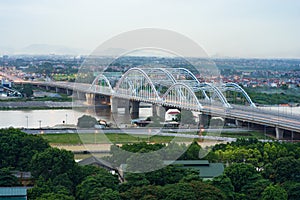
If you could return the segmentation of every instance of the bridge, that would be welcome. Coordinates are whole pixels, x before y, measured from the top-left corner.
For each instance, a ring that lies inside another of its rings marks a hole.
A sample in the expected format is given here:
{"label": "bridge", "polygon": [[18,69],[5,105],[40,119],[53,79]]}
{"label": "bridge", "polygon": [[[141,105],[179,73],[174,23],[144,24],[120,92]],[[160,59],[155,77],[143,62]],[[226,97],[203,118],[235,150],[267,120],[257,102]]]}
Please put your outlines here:
{"label": "bridge", "polygon": [[[176,108],[180,110],[187,110],[196,111],[201,113],[201,119],[204,124],[213,116],[221,117],[225,119],[234,120],[236,124],[243,124],[247,123],[257,127],[263,127],[264,129],[273,128],[277,139],[282,139],[287,133],[292,139],[299,137],[300,129],[300,115],[289,115],[265,110],[257,107],[246,92],[237,83],[227,83],[220,85],[199,81],[192,72],[184,68],[131,68],[120,76],[113,76],[109,73],[104,72],[100,74],[94,79],[92,83],[50,82],[27,82],[38,87],[43,87],[68,94],[72,94],[75,99],[82,100],[86,100],[91,104],[96,104],[102,102],[109,104],[111,107],[111,112],[115,114],[120,107],[125,108],[125,113],[131,113],[133,118],[139,117],[139,107],[141,102],[152,104],[153,114],[164,116],[165,111],[171,108]],[[235,104],[227,94],[234,93],[244,105]]]}

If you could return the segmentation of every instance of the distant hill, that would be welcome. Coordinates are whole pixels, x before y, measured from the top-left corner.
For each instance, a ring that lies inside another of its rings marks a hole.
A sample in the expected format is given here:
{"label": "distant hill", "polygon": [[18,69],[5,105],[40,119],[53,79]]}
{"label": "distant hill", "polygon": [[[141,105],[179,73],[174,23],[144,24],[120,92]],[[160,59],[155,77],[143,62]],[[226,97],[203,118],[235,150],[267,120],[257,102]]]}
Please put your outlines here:
{"label": "distant hill", "polygon": [[21,49],[14,53],[21,54],[61,54],[66,54],[73,55],[80,54],[84,54],[89,53],[83,49],[71,48],[60,45],[56,45],[40,44],[32,44]]}
{"label": "distant hill", "polygon": [[14,52],[15,50],[12,48],[4,46],[0,46],[0,56],[2,54],[6,55],[4,54],[10,54]]}

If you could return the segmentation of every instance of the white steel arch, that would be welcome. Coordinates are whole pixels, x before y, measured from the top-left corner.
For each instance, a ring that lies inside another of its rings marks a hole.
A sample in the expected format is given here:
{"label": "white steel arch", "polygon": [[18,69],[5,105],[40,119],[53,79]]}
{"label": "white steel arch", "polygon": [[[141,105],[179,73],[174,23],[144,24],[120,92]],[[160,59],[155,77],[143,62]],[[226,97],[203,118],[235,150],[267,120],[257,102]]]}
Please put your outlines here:
{"label": "white steel arch", "polygon": [[[106,76],[102,74],[101,74],[97,75],[97,76],[92,83],[91,87],[89,88],[94,92],[101,92],[107,94],[111,94],[113,93],[113,89],[110,83],[110,82]],[[104,81],[101,83],[105,83],[100,86],[98,85],[99,81]]]}
{"label": "white steel arch", "polygon": [[[174,78],[176,81],[177,82],[185,83],[187,85],[193,88],[198,86],[200,83],[193,73],[187,69],[185,68],[167,68],[166,70],[170,72],[170,73]],[[182,79],[181,80],[182,76],[186,76],[185,77],[185,79]],[[187,80],[186,78],[190,78],[188,79]]]}
{"label": "white steel arch", "polygon": [[203,107],[196,96],[193,90],[187,85],[183,83],[176,83],[170,87],[163,96],[163,104],[170,106],[173,106],[187,109],[192,110],[201,110]]}
{"label": "white steel arch", "polygon": [[115,94],[121,96],[126,96],[127,98],[131,98],[131,97],[136,99],[152,101],[160,101],[161,99],[152,81],[149,77],[145,71],[139,68],[132,68],[127,71],[127,72],[123,74],[121,78],[118,82],[115,88]]}
{"label": "white steel arch", "polygon": [[[169,71],[164,68],[142,68],[143,71],[146,72],[149,77],[153,82],[156,81],[159,83],[162,83],[166,81],[171,82],[172,84],[176,83],[176,79],[174,77]],[[168,77],[168,80],[161,80],[161,79],[157,81],[157,79],[153,80],[152,76],[155,75],[153,76],[157,75],[157,72],[162,72],[163,76],[164,74],[167,79]]]}
{"label": "white steel arch", "polygon": [[217,96],[220,100],[223,105],[228,108],[231,108],[231,106],[228,102],[226,98],[220,90],[216,87],[210,83],[209,83],[203,82],[205,83],[200,83],[200,85],[199,86],[204,88],[204,92],[206,90],[212,90],[213,92],[213,96],[208,99],[214,99],[215,96]]}
{"label": "white steel arch", "polygon": [[245,90],[237,84],[232,82],[230,82],[223,85],[223,90],[226,91],[234,91],[242,93],[244,97],[245,97],[248,102],[250,106],[255,107],[257,106],[255,104]]}
{"label": "white steel arch", "polygon": [[[189,86],[195,91],[199,91],[199,88],[207,101],[214,98],[213,97],[217,96],[223,105],[224,107],[231,108],[231,106],[228,102],[226,98],[220,90],[215,86],[209,83],[203,82],[205,83],[200,83],[199,81],[193,73],[189,70],[185,68],[168,68],[167,70],[173,75],[176,81],[177,82],[184,83]],[[192,80],[184,80],[180,79],[180,75],[184,75],[184,74],[188,76]],[[206,92],[207,91],[213,91],[213,96],[211,97],[208,96]]]}

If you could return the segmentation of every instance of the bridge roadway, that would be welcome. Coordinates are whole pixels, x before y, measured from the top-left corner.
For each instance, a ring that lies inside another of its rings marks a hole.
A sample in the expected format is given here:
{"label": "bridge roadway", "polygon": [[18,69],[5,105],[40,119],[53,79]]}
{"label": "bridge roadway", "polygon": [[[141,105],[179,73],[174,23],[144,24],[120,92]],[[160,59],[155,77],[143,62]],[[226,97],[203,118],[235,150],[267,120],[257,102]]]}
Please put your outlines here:
{"label": "bridge roadway", "polygon": [[[300,133],[300,115],[286,115],[277,112],[264,110],[258,107],[242,106],[233,105],[232,108],[225,108],[220,105],[214,105],[212,104],[208,106],[204,105],[202,109],[196,106],[193,108],[190,107],[189,110],[197,111],[211,116],[228,118],[237,120],[241,122],[247,122],[264,126],[275,127],[276,131],[276,135],[281,130],[288,130],[288,131]],[[66,89],[78,92],[89,94],[95,94],[111,96],[126,99],[131,99],[143,102],[156,104],[164,106],[167,105],[163,102],[158,102],[154,100],[143,100],[142,98],[138,98],[134,97],[130,98],[126,96],[117,94],[110,92],[99,92],[99,90],[91,89],[91,84],[78,83],[64,82],[27,82],[34,85],[39,86],[47,86],[62,89]],[[181,106],[175,105],[172,107],[177,107],[183,109],[187,108],[183,105]],[[169,102],[167,106],[173,106]]]}

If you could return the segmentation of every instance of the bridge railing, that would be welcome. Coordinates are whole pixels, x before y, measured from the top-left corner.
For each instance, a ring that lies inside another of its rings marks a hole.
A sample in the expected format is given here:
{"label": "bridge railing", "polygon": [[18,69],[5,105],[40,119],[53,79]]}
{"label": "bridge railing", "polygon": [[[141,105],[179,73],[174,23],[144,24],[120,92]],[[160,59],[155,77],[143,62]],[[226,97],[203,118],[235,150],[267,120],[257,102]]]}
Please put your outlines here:
{"label": "bridge railing", "polygon": [[267,109],[267,107],[254,107],[244,106],[236,105],[232,105],[233,107],[233,109],[238,109],[244,111],[248,111],[249,113],[253,112],[258,113],[281,117],[293,119],[299,119],[300,121],[300,114],[298,113],[296,113],[291,110],[290,111],[290,112],[287,111],[285,112],[279,109],[284,107],[279,107],[276,111],[276,108],[274,107],[270,107],[270,109]]}

